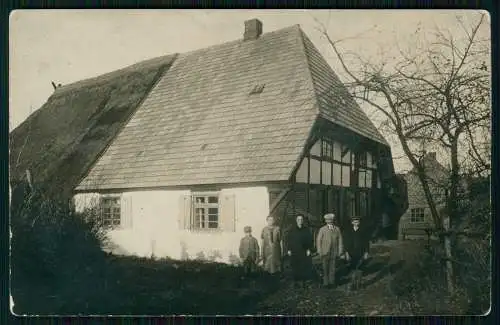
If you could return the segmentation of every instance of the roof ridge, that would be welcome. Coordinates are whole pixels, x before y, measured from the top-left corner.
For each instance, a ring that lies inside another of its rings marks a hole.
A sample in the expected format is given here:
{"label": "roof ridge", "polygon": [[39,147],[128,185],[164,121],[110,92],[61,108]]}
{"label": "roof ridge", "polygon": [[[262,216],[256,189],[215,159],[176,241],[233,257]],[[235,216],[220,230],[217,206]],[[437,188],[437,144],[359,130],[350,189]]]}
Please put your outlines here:
{"label": "roof ridge", "polygon": [[256,39],[254,40],[250,40],[246,41],[241,38],[224,42],[222,43],[214,44],[206,47],[195,49],[185,52],[180,53],[181,56],[190,55],[196,52],[200,51],[206,51],[216,49],[220,47],[228,46],[231,45],[239,43],[255,41],[272,36],[276,34],[285,32],[287,30],[291,30],[298,27],[300,28],[299,24],[295,24],[293,25],[292,25],[275,30],[264,33]]}
{"label": "roof ridge", "polygon": [[84,84],[90,82],[94,82],[98,79],[104,79],[111,78],[119,74],[145,67],[150,64],[156,63],[158,61],[169,59],[175,59],[178,55],[178,53],[172,53],[147,59],[125,66],[125,67],[91,77],[66,84],[60,87],[56,88],[54,94],[59,93],[63,91],[67,91],[75,87],[75,86]]}

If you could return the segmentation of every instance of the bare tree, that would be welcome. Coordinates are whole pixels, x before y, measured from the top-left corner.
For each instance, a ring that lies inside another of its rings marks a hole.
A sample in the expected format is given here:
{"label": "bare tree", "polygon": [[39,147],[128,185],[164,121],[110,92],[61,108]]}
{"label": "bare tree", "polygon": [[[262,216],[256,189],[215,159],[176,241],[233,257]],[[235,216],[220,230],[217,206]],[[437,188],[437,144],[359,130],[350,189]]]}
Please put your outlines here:
{"label": "bare tree", "polygon": [[[389,60],[383,62],[373,63],[357,54],[344,51],[338,46],[343,40],[334,40],[324,25],[320,23],[320,30],[338,59],[349,80],[347,84],[350,88],[355,99],[372,107],[384,117],[386,127],[397,137],[405,154],[414,168],[423,188],[436,231],[444,245],[447,263],[448,290],[454,292],[451,241],[453,229],[451,222],[457,218],[457,201],[461,177],[464,173],[473,172],[479,174],[490,171],[489,159],[490,145],[489,131],[491,114],[490,99],[489,37],[481,37],[480,29],[486,22],[486,14],[478,14],[472,23],[468,23],[458,16],[456,18],[461,33],[458,37],[447,31],[435,26],[431,32],[424,33],[419,26],[415,32],[416,38],[408,49],[404,49],[396,43],[398,53]],[[449,173],[445,186],[448,190],[445,211],[439,211],[433,191],[433,185],[427,174],[422,158],[427,147],[444,149],[449,162]],[[450,218],[442,218],[445,214]]]}

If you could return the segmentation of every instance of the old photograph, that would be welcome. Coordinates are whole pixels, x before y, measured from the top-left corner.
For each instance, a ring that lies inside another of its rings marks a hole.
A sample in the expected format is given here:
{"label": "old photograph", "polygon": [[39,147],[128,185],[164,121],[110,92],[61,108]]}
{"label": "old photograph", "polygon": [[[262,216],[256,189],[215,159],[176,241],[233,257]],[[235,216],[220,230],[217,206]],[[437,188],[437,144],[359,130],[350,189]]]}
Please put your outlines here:
{"label": "old photograph", "polygon": [[491,311],[491,33],[489,12],[472,10],[177,10],[15,10],[9,17],[9,41],[10,309],[14,315],[313,315],[346,316],[485,315]]}

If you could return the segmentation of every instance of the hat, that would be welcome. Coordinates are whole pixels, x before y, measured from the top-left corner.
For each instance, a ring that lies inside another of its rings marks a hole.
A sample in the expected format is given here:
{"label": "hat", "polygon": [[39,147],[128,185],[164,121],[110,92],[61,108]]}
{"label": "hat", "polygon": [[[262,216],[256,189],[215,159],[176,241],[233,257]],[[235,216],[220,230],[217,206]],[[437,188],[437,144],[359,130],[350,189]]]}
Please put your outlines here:
{"label": "hat", "polygon": [[247,233],[252,231],[252,228],[249,226],[245,226],[244,228],[244,232]]}
{"label": "hat", "polygon": [[324,217],[325,220],[333,220],[335,219],[335,215],[332,213],[327,213],[329,214],[325,214]]}
{"label": "hat", "polygon": [[358,221],[362,220],[361,219],[361,217],[359,216],[352,216],[351,219],[351,221],[357,220]]}

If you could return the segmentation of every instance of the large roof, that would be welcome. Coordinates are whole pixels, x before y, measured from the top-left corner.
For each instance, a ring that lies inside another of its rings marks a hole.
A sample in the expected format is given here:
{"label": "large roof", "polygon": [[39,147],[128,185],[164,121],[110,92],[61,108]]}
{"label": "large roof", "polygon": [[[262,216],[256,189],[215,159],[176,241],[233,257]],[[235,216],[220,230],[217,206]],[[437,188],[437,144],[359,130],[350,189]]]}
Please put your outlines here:
{"label": "large roof", "polygon": [[[382,144],[388,144],[356,103],[310,41],[298,25],[265,34],[255,40],[239,40],[179,55],[112,143],[75,190],[136,188],[202,184],[214,184],[288,180],[296,165],[316,119],[322,117]],[[250,94],[260,87],[262,91]]]}
{"label": "large roof", "polygon": [[175,55],[168,55],[143,62],[93,78],[80,81],[57,88],[44,105],[30,116],[20,125],[10,133],[10,179],[13,184],[23,181],[26,170],[30,170],[33,180],[39,185],[43,185],[47,190],[56,192],[60,197],[71,194],[74,188],[94,163],[100,154],[116,135],[170,64],[175,60]]}

